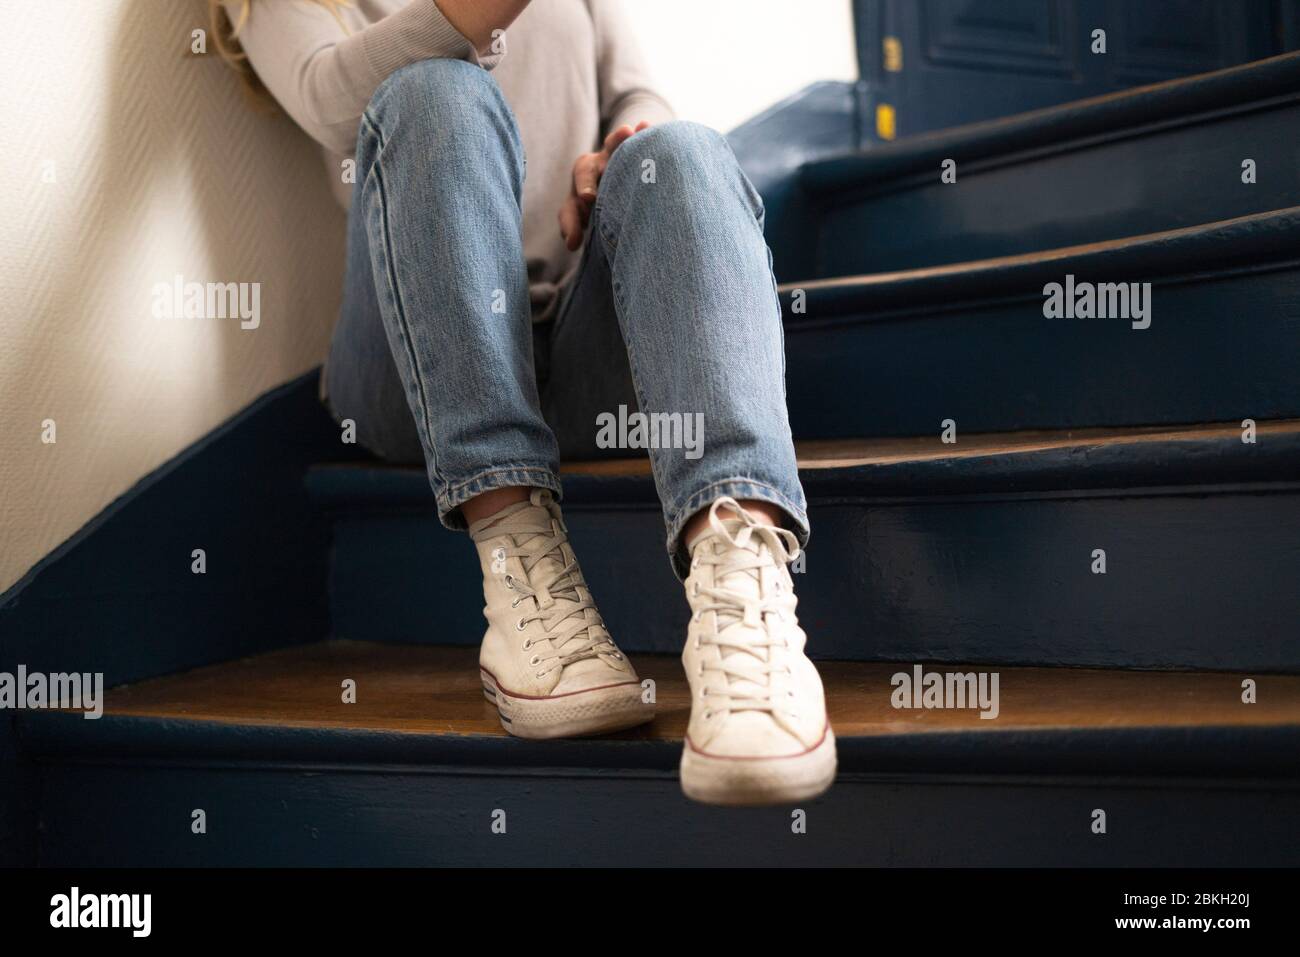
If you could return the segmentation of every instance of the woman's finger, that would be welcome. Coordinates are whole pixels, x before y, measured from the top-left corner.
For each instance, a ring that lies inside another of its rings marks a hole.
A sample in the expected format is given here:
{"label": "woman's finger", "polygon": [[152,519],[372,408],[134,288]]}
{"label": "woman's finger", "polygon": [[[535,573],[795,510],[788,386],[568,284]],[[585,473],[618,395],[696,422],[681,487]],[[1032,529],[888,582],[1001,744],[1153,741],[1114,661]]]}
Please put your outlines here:
{"label": "woman's finger", "polygon": [[579,158],[574,167],[574,192],[577,197],[588,202],[593,201],[596,194],[599,175],[596,163],[597,154],[588,154]]}
{"label": "woman's finger", "polygon": [[603,150],[606,155],[610,154],[623,142],[628,138],[634,134],[633,126],[625,124],[611,131],[604,140]]}
{"label": "woman's finger", "polygon": [[558,216],[561,234],[565,241],[566,248],[571,251],[577,250],[580,246],[583,232],[583,226],[576,197],[572,195],[565,200],[559,211]]}
{"label": "woman's finger", "polygon": [[597,190],[590,193],[578,195],[578,206],[582,216],[582,222],[585,228],[589,220],[591,211],[594,207],[599,184],[608,165],[608,157],[603,154],[592,154],[592,173],[597,184]]}

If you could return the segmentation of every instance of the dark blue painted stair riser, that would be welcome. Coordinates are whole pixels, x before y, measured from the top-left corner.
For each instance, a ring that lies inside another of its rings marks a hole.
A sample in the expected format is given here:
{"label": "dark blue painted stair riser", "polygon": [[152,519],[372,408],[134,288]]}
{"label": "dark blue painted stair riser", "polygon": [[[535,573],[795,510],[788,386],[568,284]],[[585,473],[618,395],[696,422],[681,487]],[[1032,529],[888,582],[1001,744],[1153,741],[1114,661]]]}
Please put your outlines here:
{"label": "dark blue painted stair riser", "polygon": [[[817,197],[824,207],[818,239],[817,276],[827,277],[913,268],[1017,254],[1179,228],[1300,204],[1300,165],[1297,161],[1297,131],[1300,127],[1299,95],[1268,109],[1251,106],[1190,125],[1067,142],[1031,154],[968,159],[957,145],[943,153],[956,161],[956,182],[944,184],[937,156],[925,169],[897,179],[871,183],[850,193]],[[1256,182],[1244,184],[1242,163],[1254,159]]]}
{"label": "dark blue painted stair riser", "polygon": [[[1184,279],[1160,275],[1120,261],[1095,265],[1069,259],[1015,275],[992,272],[954,279],[921,278],[861,290],[808,290],[805,314],[793,316],[786,329],[787,389],[792,429],[797,439],[939,434],[943,420],[952,419],[961,433],[1277,419],[1300,416],[1300,264],[1294,263],[1256,274],[1211,270]],[[1068,274],[1080,282],[1151,282],[1149,328],[1135,330],[1126,318],[1046,318],[1043,290],[1048,282],[1064,283]],[[959,288],[982,284],[985,292]]]}
{"label": "dark blue painted stair riser", "polygon": [[[983,782],[920,777],[842,777],[828,795],[805,806],[807,833],[793,834],[790,807],[737,811],[690,804],[671,773],[458,773],[451,769],[82,766],[62,765],[45,769],[41,863],[50,866],[283,866],[450,865],[619,866],[1036,865],[1040,866],[1291,865],[1296,860],[1300,792],[1287,783],[1224,787],[1215,783],[1037,779]],[[1110,833],[1097,836],[1090,831],[1091,808],[1105,808]],[[206,811],[209,833],[190,834],[191,811],[198,806]],[[505,811],[506,832],[492,833],[493,811]]]}
{"label": "dark blue painted stair riser", "polygon": [[[1290,585],[1300,574],[1300,482],[1261,481],[1261,476],[1300,476],[1300,439],[1273,435],[1263,448],[1229,440],[1211,443],[1219,458],[1166,449],[1159,459],[1123,446],[1095,452],[1028,453],[981,459],[805,473],[814,532],[805,573],[799,578],[800,612],[814,656],[824,658],[963,661],[1111,667],[1300,670],[1294,623],[1300,620],[1300,592]],[[439,527],[419,472],[388,474],[379,486],[405,484],[406,492],[377,499],[363,492],[349,508],[346,471],[324,469],[314,474],[315,495],[336,510],[330,609],[336,638],[476,645],[483,631],[479,574],[467,541]],[[677,652],[685,632],[687,608],[664,555],[662,520],[648,480],[607,482],[570,480],[565,515],[586,575],[617,640],[629,651]],[[1107,573],[1093,574],[1093,550],[1106,551]],[[435,581],[447,597],[435,605],[424,598]]]}

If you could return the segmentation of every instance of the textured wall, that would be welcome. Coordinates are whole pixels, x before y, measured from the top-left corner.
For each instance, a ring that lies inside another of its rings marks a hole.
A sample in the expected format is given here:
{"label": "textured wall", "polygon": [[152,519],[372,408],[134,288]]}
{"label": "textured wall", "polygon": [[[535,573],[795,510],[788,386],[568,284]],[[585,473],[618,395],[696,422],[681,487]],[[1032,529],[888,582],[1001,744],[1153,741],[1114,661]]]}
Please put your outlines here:
{"label": "textured wall", "polygon": [[[314,146],[285,119],[250,111],[232,75],[216,55],[191,56],[190,30],[208,24],[204,0],[56,0],[44,3],[5,3],[6,36],[0,66],[0,365],[0,591],[146,473],[272,387],[322,360],[338,303],[344,222],[328,191],[327,173]],[[237,319],[156,317],[154,287],[179,275],[196,282],[260,283],[260,326],[244,330]],[[43,421],[54,419],[56,443],[42,443]]]}

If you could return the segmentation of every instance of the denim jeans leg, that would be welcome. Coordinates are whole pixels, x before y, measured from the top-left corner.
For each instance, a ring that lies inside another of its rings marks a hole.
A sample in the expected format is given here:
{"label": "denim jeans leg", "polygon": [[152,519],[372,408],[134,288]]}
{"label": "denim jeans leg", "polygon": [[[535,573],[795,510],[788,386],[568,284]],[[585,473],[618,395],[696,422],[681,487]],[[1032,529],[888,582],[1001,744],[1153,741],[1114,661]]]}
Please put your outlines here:
{"label": "denim jeans leg", "polygon": [[459,506],[484,490],[512,485],[548,488],[560,495],[557,444],[541,413],[534,366],[530,302],[520,228],[525,161],[515,120],[494,79],[478,66],[457,60],[430,59],[394,71],[377,90],[361,120],[357,150],[357,184],[351,216],[363,223],[377,304],[393,360],[409,406],[443,524],[463,529]]}
{"label": "denim jeans leg", "polygon": [[595,445],[598,415],[613,414],[632,397],[642,412],[690,417],[702,426],[697,447],[651,447],[650,457],[667,527],[667,548],[679,575],[687,565],[680,534],[689,517],[723,495],[766,501],[781,507],[800,540],[806,542],[809,530],[785,401],[783,330],[769,253],[762,234],[763,205],[722,136],[696,123],[673,122],[637,133],[616,150],[601,182],[582,265],[553,329],[546,406],[568,455]]}

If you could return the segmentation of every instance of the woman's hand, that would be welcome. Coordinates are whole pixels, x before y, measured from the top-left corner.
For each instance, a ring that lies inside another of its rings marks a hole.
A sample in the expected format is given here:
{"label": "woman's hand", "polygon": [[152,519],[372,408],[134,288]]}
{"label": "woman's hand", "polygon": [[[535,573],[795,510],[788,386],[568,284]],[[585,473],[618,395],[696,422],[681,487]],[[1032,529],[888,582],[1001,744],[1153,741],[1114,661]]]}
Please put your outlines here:
{"label": "woman's hand", "polygon": [[574,163],[571,192],[559,211],[558,216],[561,233],[569,250],[574,252],[580,247],[597,194],[599,182],[614,151],[633,134],[649,127],[650,122],[642,121],[634,128],[630,125],[622,125],[608,134],[600,151],[581,155]]}

